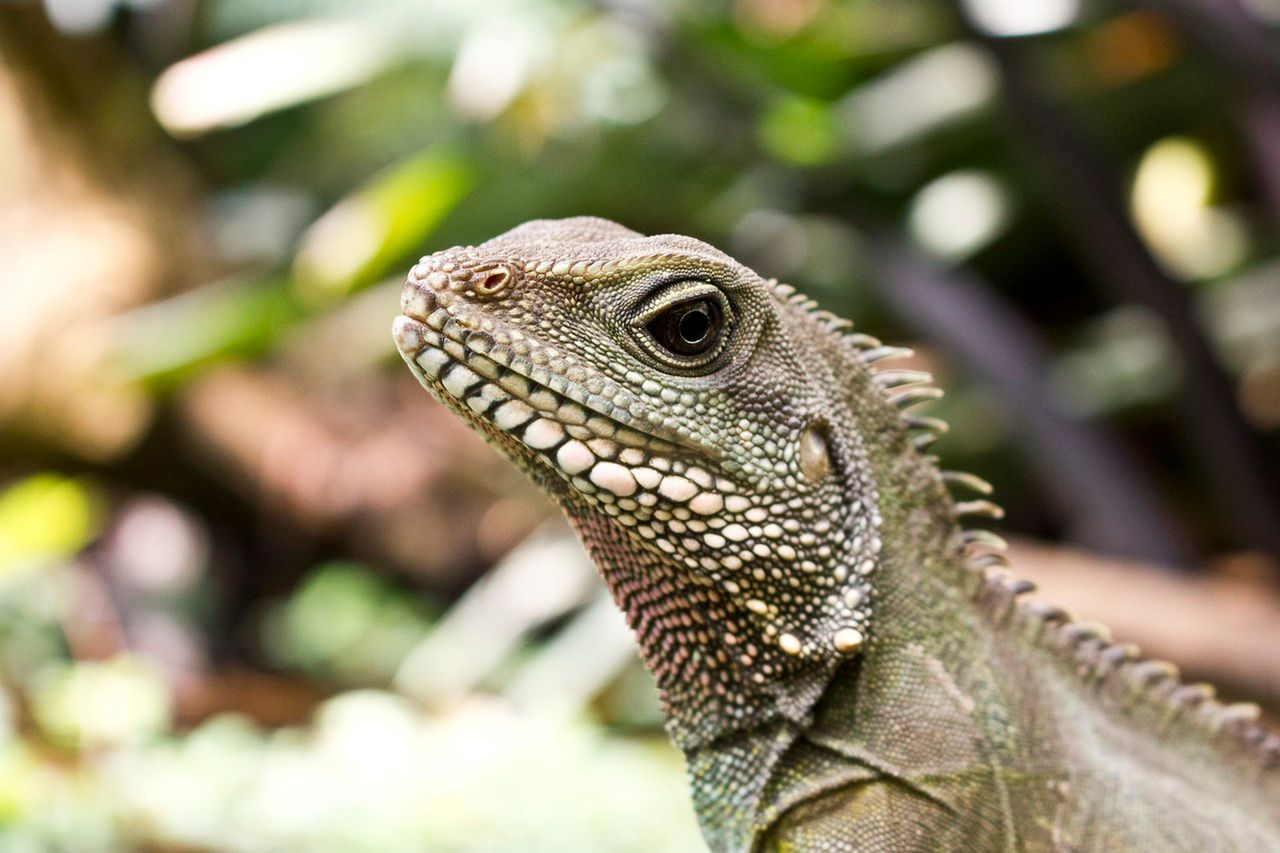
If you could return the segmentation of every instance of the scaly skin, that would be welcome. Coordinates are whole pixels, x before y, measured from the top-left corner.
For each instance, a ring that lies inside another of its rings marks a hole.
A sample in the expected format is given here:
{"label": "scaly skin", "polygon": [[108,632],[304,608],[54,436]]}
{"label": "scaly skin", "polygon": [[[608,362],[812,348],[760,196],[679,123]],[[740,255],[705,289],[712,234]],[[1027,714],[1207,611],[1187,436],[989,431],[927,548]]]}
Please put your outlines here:
{"label": "scaly skin", "polygon": [[625,612],[663,696],[671,738],[686,753],[694,801],[707,842],[715,850],[1280,850],[1280,740],[1255,724],[1256,707],[1219,705],[1205,686],[1180,684],[1171,665],[1138,660],[1134,648],[1110,643],[1101,627],[1075,622],[1057,609],[1019,600],[1028,587],[999,573],[998,538],[960,529],[958,516],[997,512],[987,501],[953,502],[944,481],[986,490],[978,478],[944,474],[919,449],[939,425],[901,412],[933,394],[919,375],[875,366],[900,352],[844,330],[845,324],[702,242],[679,236],[645,237],[603,219],[531,222],[477,247],[456,247],[424,258],[409,275],[395,329],[397,346],[420,381],[539,483],[562,505]]}

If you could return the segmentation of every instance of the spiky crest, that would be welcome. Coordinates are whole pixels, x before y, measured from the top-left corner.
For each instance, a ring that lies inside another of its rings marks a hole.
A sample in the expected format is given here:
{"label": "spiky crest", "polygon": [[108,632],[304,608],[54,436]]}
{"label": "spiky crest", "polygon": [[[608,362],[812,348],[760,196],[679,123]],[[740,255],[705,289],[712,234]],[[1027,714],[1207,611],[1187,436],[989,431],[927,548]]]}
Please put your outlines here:
{"label": "spiky crest", "polygon": [[[1252,703],[1222,703],[1209,683],[1183,683],[1177,666],[1167,661],[1141,658],[1137,645],[1113,642],[1106,625],[1079,620],[1064,608],[1026,597],[1037,589],[1033,581],[1013,577],[1007,570],[1006,541],[988,529],[961,529],[954,544],[962,559],[963,575],[956,579],[999,628],[1016,633],[1050,654],[1065,669],[1074,673],[1082,687],[1091,689],[1102,702],[1136,708],[1190,738],[1255,759],[1261,770],[1280,770],[1280,736],[1261,723],[1259,706]],[[885,345],[873,336],[849,330],[854,324],[835,317],[792,287],[770,280],[769,284],[789,303],[811,313],[824,327],[842,332],[839,336],[872,374],[873,384],[896,409],[917,451],[922,451],[950,428],[945,421],[906,410],[944,396],[927,372],[887,367],[883,363],[912,357],[913,349]],[[923,455],[946,486],[957,486],[987,496],[994,491],[990,483],[974,474],[939,469],[936,457]],[[990,499],[957,500],[952,496],[952,513],[957,520],[974,515],[999,520],[1005,511]]]}

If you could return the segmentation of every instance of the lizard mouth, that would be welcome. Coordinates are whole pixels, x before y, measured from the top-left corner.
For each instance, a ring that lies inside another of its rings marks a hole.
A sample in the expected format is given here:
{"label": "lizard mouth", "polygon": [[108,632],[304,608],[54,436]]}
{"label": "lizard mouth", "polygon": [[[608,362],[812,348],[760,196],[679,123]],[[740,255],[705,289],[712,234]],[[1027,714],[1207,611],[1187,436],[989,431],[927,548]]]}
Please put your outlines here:
{"label": "lizard mouth", "polygon": [[520,462],[545,464],[570,479],[579,490],[590,493],[602,490],[627,498],[646,485],[642,480],[651,479],[654,487],[663,479],[658,468],[647,467],[675,457],[677,444],[633,428],[583,386],[537,366],[498,344],[488,332],[464,329],[455,316],[414,312],[397,316],[392,330],[400,354],[425,388],[497,444],[506,448]]}

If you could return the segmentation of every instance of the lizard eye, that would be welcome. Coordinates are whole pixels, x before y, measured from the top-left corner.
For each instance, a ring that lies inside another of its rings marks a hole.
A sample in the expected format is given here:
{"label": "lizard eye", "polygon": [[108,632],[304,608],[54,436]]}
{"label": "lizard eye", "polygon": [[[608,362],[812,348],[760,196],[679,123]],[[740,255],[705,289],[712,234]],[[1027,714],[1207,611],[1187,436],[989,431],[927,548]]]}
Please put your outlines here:
{"label": "lizard eye", "polygon": [[704,355],[717,346],[723,326],[723,315],[717,302],[708,298],[699,298],[679,303],[666,308],[647,324],[647,328],[657,343],[670,352],[679,356],[692,357]]}
{"label": "lizard eye", "polygon": [[633,318],[632,327],[635,338],[651,356],[671,367],[683,370],[695,370],[711,366],[723,351],[732,319],[731,307],[723,292],[714,285],[704,281],[688,280],[674,283],[654,294]]}

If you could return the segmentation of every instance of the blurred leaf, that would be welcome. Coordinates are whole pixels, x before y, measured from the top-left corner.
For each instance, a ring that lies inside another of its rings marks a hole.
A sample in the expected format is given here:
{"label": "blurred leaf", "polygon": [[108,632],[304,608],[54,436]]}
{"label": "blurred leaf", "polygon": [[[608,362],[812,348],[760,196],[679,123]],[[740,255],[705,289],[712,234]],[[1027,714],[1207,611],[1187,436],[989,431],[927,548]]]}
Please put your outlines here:
{"label": "blurred leaf", "polygon": [[34,777],[38,774],[39,768],[30,751],[20,742],[0,742],[0,828],[7,827],[18,821],[29,807],[32,799]]}
{"label": "blurred leaf", "polygon": [[298,21],[267,27],[176,63],[160,75],[153,89],[151,107],[158,121],[176,136],[193,135],[216,129],[244,124],[262,116],[366,83],[399,58],[381,29],[358,20],[333,18]]}
{"label": "blurred leaf", "polygon": [[[95,791],[109,790],[118,819],[115,849],[345,850],[626,851],[690,851],[702,849],[683,779],[681,757],[665,740],[617,737],[583,719],[556,714],[519,715],[502,703],[476,698],[449,714],[429,715],[404,697],[382,691],[360,690],[339,694],[322,704],[308,728],[262,732],[233,717],[214,718],[188,733],[109,753],[86,774]],[[26,806],[19,829],[28,829],[50,797],[43,796]]]}
{"label": "blurred leaf", "polygon": [[23,480],[0,493],[0,580],[25,568],[48,561],[73,555],[86,545],[98,533],[100,518],[97,496],[84,483],[55,474],[40,474]]}
{"label": "blurred leaf", "polygon": [[1056,357],[1051,374],[1058,401],[1067,409],[1090,418],[1161,401],[1176,391],[1180,380],[1179,364],[1167,328],[1154,313],[1136,306],[1124,306],[1092,320],[1081,334],[1082,343]]}
{"label": "blurred leaf", "polygon": [[305,232],[294,267],[295,285],[302,296],[311,302],[327,302],[369,284],[385,274],[392,265],[406,259],[426,243],[428,236],[475,184],[471,164],[462,155],[431,147],[388,169],[325,213]]}
{"label": "blurred leaf", "polygon": [[835,154],[838,137],[830,106],[821,101],[804,98],[786,98],[775,103],[761,118],[759,129],[760,140],[765,149],[779,159],[796,165],[813,166],[829,162]]}
{"label": "blurred leaf", "polygon": [[358,564],[337,562],[320,566],[286,603],[269,613],[263,629],[263,640],[271,657],[280,664],[347,683],[386,683],[426,630],[430,622],[426,607],[417,599],[394,588],[389,582]]}
{"label": "blurred leaf", "polygon": [[52,664],[30,687],[30,705],[33,718],[44,734],[55,744],[83,747],[134,742],[167,730],[170,721],[171,699],[167,687],[158,672],[138,657],[122,656],[110,660]]}
{"label": "blurred leaf", "polygon": [[280,280],[230,280],[210,285],[120,316],[116,322],[116,355],[127,374],[136,379],[166,385],[175,384],[190,376],[194,370],[225,357],[254,355],[263,351],[302,314],[291,292]]}

